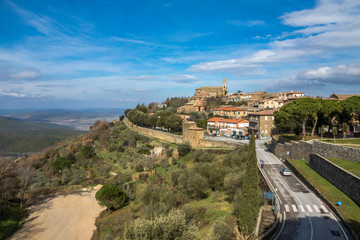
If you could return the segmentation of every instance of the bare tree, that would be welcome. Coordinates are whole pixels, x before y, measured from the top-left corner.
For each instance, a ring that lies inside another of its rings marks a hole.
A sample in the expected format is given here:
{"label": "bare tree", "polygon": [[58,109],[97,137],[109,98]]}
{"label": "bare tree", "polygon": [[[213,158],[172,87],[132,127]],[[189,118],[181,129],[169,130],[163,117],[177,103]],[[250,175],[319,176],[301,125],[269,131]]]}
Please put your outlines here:
{"label": "bare tree", "polygon": [[24,200],[24,196],[26,191],[31,184],[32,184],[34,175],[34,170],[30,162],[25,160],[23,164],[18,168],[18,172],[20,183],[20,190],[21,208],[22,208]]}
{"label": "bare tree", "polygon": [[12,198],[16,192],[17,176],[16,169],[15,165],[13,161],[5,158],[0,158],[0,205],[2,209],[3,214],[4,216],[8,205],[8,200]]}

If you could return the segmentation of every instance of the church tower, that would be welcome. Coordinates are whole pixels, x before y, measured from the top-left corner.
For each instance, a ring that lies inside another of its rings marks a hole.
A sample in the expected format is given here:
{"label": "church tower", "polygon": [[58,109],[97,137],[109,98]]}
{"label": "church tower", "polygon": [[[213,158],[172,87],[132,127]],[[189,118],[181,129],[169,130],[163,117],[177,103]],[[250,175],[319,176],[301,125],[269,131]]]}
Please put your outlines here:
{"label": "church tower", "polygon": [[223,95],[226,95],[227,91],[227,85],[225,77],[222,82],[222,85]]}

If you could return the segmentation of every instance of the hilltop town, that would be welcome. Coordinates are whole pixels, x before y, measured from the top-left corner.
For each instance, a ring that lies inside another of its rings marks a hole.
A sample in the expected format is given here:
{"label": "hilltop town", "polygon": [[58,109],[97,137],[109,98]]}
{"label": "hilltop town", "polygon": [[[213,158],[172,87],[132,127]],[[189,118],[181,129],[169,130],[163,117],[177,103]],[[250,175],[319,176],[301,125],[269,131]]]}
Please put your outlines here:
{"label": "hilltop town", "polygon": [[[317,97],[317,98],[306,96],[304,92],[292,91],[273,93],[268,93],[264,91],[258,91],[250,93],[245,93],[239,90],[235,93],[229,93],[226,79],[224,78],[221,86],[203,87],[195,89],[195,94],[186,98],[172,98],[159,105],[152,103],[149,107],[149,114],[154,120],[150,122],[148,121],[138,122],[137,117],[128,116],[130,120],[142,126],[163,127],[181,132],[179,127],[167,126],[164,125],[166,115],[161,115],[161,111],[156,113],[156,110],[165,110],[171,108],[170,110],[177,113],[182,120],[188,122],[196,122],[197,126],[206,130],[205,135],[215,136],[225,136],[237,139],[248,139],[249,132],[253,132],[256,138],[268,138],[273,134],[278,133],[282,130],[280,126],[276,127],[274,120],[274,113],[283,107],[300,99],[313,99],[313,104],[330,104],[344,100],[356,95],[340,95],[335,93],[328,97],[324,98]],[[352,129],[347,129],[356,133],[360,130],[359,122],[354,118],[349,122]],[[319,132],[320,126],[316,123],[313,131]],[[326,129],[329,134],[331,130],[328,122]],[[297,131],[296,127],[293,127],[292,131]],[[177,121],[173,117],[173,123]],[[159,119],[157,120],[154,115]],[[178,123],[178,126],[182,124]]]}

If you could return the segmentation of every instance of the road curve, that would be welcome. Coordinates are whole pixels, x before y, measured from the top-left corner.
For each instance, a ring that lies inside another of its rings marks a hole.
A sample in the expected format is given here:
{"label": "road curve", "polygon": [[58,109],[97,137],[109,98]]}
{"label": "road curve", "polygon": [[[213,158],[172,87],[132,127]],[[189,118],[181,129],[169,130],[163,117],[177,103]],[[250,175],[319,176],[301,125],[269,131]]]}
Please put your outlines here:
{"label": "road curve", "polygon": [[327,206],[314,194],[297,178],[293,175],[289,176],[282,176],[279,171],[286,166],[273,154],[264,146],[264,141],[258,140],[256,143],[257,158],[264,161],[264,166],[261,170],[273,188],[280,204],[280,212],[282,215],[282,220],[277,231],[272,238],[274,240],[288,239],[301,240],[305,239],[316,240],[338,240],[342,239],[346,240],[350,239],[339,221]]}

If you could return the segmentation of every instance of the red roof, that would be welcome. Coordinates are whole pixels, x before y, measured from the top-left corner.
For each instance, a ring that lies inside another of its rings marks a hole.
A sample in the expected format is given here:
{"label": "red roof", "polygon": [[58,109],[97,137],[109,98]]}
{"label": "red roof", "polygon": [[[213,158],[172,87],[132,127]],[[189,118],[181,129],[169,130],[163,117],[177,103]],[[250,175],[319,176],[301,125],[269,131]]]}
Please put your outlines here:
{"label": "red roof", "polygon": [[215,111],[222,111],[220,110],[229,111],[246,111],[248,110],[243,108],[229,107],[221,107],[214,110]]}
{"label": "red roof", "polygon": [[277,110],[265,110],[261,111],[252,113],[249,113],[249,115],[273,115],[273,113]]}
{"label": "red roof", "polygon": [[234,123],[247,123],[248,121],[244,119],[226,119],[218,117],[214,117],[206,121],[209,122],[219,122]]}

